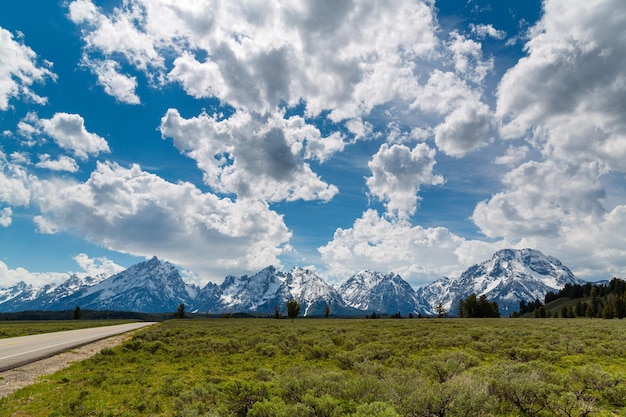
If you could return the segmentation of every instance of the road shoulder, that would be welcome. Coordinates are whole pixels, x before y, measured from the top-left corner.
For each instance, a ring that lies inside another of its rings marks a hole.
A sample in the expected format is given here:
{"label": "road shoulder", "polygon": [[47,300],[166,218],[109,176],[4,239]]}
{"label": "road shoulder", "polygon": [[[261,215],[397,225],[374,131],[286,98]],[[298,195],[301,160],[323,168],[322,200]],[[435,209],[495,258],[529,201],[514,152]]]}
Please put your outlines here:
{"label": "road shoulder", "polygon": [[27,364],[23,366],[0,372],[0,397],[4,397],[9,395],[19,389],[37,382],[43,375],[49,375],[68,367],[71,363],[83,360],[93,356],[105,348],[111,348],[120,344],[132,337],[135,331],[131,331],[104,339],[55,355],[51,357]]}

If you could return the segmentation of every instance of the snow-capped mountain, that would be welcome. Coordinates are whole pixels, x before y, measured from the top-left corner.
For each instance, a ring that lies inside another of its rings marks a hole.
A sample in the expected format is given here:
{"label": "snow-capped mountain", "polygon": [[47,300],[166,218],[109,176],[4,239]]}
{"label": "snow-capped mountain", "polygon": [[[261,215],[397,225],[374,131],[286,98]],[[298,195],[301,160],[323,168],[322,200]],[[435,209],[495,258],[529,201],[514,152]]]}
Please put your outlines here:
{"label": "snow-capped mountain", "polygon": [[94,285],[82,288],[78,291],[58,301],[55,306],[55,310],[72,309],[77,305],[84,309],[129,311],[154,312],[176,311],[177,307],[182,303],[191,308],[198,292],[198,287],[186,284],[182,279],[177,269],[170,263],[161,261],[154,257],[149,260],[135,265]]}
{"label": "snow-capped mountain", "polygon": [[517,309],[521,300],[543,299],[547,291],[557,291],[567,284],[583,284],[559,260],[532,249],[516,250],[507,249],[496,252],[490,260],[471,267],[456,278],[444,277],[416,291],[398,275],[392,273],[386,274],[365,270],[354,275],[335,288],[312,271],[295,267],[289,272],[281,272],[271,265],[253,275],[227,276],[221,284],[209,283],[202,289],[184,282],[178,271],[172,264],[153,258],[135,265],[122,272],[107,278],[103,276],[82,278],[74,275],[62,284],[37,287],[21,282],[10,288],[0,290],[0,311],[9,312],[32,310],[70,310],[79,305],[82,309],[148,312],[174,312],[180,304],[185,304],[187,310],[203,313],[245,312],[271,316],[276,310],[285,315],[287,301],[294,299],[300,303],[302,316],[318,316],[324,314],[325,307],[329,306],[331,315],[360,315],[374,312],[388,314],[399,312],[405,316],[410,313],[435,314],[435,308],[440,301],[451,315],[455,315],[458,302],[473,293],[497,302],[504,315]]}
{"label": "snow-capped mountain", "polygon": [[275,267],[271,266],[251,276],[245,275],[240,277],[228,276],[221,285],[209,284],[201,290],[199,298],[199,311],[224,312],[249,312],[266,315],[273,314],[276,310],[285,315],[286,302],[295,298],[301,305],[301,312],[302,316],[323,315],[327,304],[330,308],[333,314],[356,314],[353,310],[345,304],[335,289],[312,271],[300,268],[294,268],[288,273],[278,271]]}
{"label": "snow-capped mountain", "polygon": [[[0,305],[5,306],[13,306],[11,305],[19,306],[31,302],[39,297],[52,287],[51,285],[43,287],[36,287],[21,281],[12,287],[0,289]],[[3,310],[6,311],[15,311],[13,310]]]}
{"label": "snow-capped mountain", "polygon": [[270,266],[251,276],[244,275],[240,277],[228,276],[220,286],[219,299],[213,309],[219,311],[230,311],[235,312],[246,311],[262,313],[268,313],[273,312],[275,308],[280,308],[285,301],[284,300],[289,297],[286,293],[284,284],[287,274],[277,270],[274,266]]}
{"label": "snow-capped mountain", "polygon": [[14,286],[8,289],[0,289],[0,306],[3,311],[33,310],[45,310],[56,307],[57,303],[82,289],[96,284],[108,278],[104,275],[81,277],[73,275],[65,281],[58,285],[49,284],[42,287],[37,287],[21,282]]}
{"label": "snow-capped mountain", "polygon": [[287,277],[285,282],[289,294],[302,305],[302,313],[304,316],[323,315],[327,305],[330,309],[331,313],[335,315],[356,314],[357,312],[346,304],[339,292],[320,277],[312,271],[300,268],[293,268]]}
{"label": "snow-capped mountain", "polygon": [[433,314],[436,305],[440,302],[452,314],[456,314],[456,309],[459,301],[474,293],[479,296],[485,294],[489,300],[498,302],[501,313],[508,314],[518,309],[519,301],[526,300],[543,299],[547,292],[560,290],[567,284],[583,284],[584,282],[574,276],[572,272],[557,259],[532,249],[515,250],[511,249],[504,249],[495,253],[491,259],[480,264],[472,266],[455,279],[443,278],[417,290],[417,294],[422,303],[429,306],[428,314]]}
{"label": "snow-capped mountain", "polygon": [[381,313],[392,313],[399,312],[405,315],[411,313],[424,313],[428,306],[421,305],[413,288],[398,275],[391,273],[387,274],[383,274],[379,272],[364,270],[354,275],[340,285],[339,292],[343,297],[344,301],[350,306],[357,309],[362,310]]}

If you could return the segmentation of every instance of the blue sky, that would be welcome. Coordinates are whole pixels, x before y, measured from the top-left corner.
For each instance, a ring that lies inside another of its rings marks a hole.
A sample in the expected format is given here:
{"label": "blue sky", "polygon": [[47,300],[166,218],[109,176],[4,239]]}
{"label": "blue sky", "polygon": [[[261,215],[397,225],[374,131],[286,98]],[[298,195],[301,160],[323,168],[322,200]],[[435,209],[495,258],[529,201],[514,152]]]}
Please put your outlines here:
{"label": "blue sky", "polygon": [[153,255],[176,264],[191,283],[220,282],[227,274],[253,273],[268,265],[311,267],[330,281],[340,281],[363,268],[398,273],[417,288],[442,276],[454,276],[502,248],[535,248],[560,259],[581,278],[593,280],[622,276],[626,263],[626,120],[626,11],[620,0],[472,1],[317,1],[287,2],[95,0],[51,1],[27,0],[3,4],[0,16],[0,288],[23,280],[37,285],[63,280],[70,274],[113,273]]}

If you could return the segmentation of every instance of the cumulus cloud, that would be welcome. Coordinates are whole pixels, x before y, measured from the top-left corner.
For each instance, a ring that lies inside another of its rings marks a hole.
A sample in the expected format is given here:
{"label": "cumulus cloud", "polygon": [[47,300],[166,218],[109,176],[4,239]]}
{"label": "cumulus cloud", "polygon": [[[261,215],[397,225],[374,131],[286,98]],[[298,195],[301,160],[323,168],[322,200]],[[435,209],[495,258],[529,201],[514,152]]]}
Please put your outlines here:
{"label": "cumulus cloud", "polygon": [[495,29],[493,25],[489,24],[476,24],[470,23],[469,26],[471,32],[479,39],[484,39],[488,37],[500,40],[504,39],[507,36],[505,31]]}
{"label": "cumulus cloud", "polygon": [[126,75],[119,72],[119,65],[116,61],[108,60],[94,60],[84,59],[83,64],[96,74],[99,84],[104,88],[105,92],[123,103],[130,104],[140,104],[140,98],[135,92],[138,84],[136,77]]}
{"label": "cumulus cloud", "polygon": [[11,208],[9,207],[4,207],[0,212],[0,226],[5,227],[7,227],[11,225],[12,221],[12,217],[13,213]]}
{"label": "cumulus cloud", "polygon": [[63,171],[73,173],[77,172],[79,169],[78,165],[74,159],[63,155],[57,159],[53,159],[49,154],[43,154],[39,155],[40,161],[34,167],[46,169],[54,171]]}
{"label": "cumulus cloud", "polygon": [[0,288],[8,288],[20,282],[22,282],[36,286],[42,286],[54,283],[59,283],[69,278],[71,274],[65,273],[57,273],[53,272],[49,273],[31,272],[24,268],[20,267],[13,269],[9,268],[4,262],[0,261]]}
{"label": "cumulus cloud", "polygon": [[60,113],[55,113],[51,119],[41,119],[35,113],[30,113],[20,122],[19,129],[20,134],[29,139],[33,139],[39,136],[49,136],[61,148],[69,151],[82,160],[86,160],[90,156],[96,156],[102,152],[106,153],[110,152],[108,144],[105,139],[94,133],[88,132],[85,126],[83,117],[77,114]]}
{"label": "cumulus cloud", "polygon": [[100,257],[92,258],[83,252],[73,257],[73,258],[81,269],[81,272],[76,272],[76,275],[83,277],[91,276],[89,277],[104,276],[109,277],[124,270],[125,268],[117,264],[111,260],[105,257]]}
{"label": "cumulus cloud", "polygon": [[8,110],[10,99],[26,99],[38,104],[46,104],[47,98],[39,95],[33,91],[33,84],[38,83],[44,83],[47,79],[56,80],[57,76],[50,69],[51,65],[48,61],[41,65],[39,64],[36,53],[32,49],[20,42],[16,40],[13,34],[0,26],[0,110]]}
{"label": "cumulus cloud", "polygon": [[52,137],[56,144],[62,148],[70,151],[79,158],[84,160],[91,156],[95,156],[102,152],[108,153],[110,150],[106,140],[98,135],[87,131],[84,125],[84,120],[79,114],[57,113],[50,119],[39,119],[44,133]]}
{"label": "cumulus cloud", "polygon": [[[527,140],[527,146],[512,147],[494,162],[515,167],[503,177],[504,189],[476,206],[472,219],[488,237],[511,239],[525,246],[532,246],[568,260],[568,264],[581,276],[593,279],[607,279],[606,271],[611,269],[617,273],[623,266],[624,244],[612,228],[622,224],[625,203],[621,190],[603,179],[612,174],[626,172],[626,124],[624,120],[626,97],[624,86],[626,81],[626,35],[623,30],[626,18],[619,1],[606,0],[589,2],[579,1],[550,0],[545,2],[542,18],[530,31],[525,48],[527,54],[504,75],[498,87],[496,116],[502,121],[500,132],[504,138]],[[537,157],[516,166],[530,155]]]}
{"label": "cumulus cloud", "polygon": [[440,150],[449,155],[457,158],[465,156],[468,153],[483,147],[491,141],[490,133],[492,124],[492,118],[488,106],[481,102],[469,101],[446,116],[444,122],[435,127],[434,131],[435,135],[435,142]]}
{"label": "cumulus cloud", "polygon": [[506,151],[505,154],[498,157],[493,162],[499,165],[504,165],[513,166],[517,164],[525,159],[529,151],[529,146],[518,146],[520,147],[509,146]]}
{"label": "cumulus cloud", "polygon": [[370,209],[363,213],[362,217],[356,220],[351,228],[346,229],[338,228],[334,235],[333,240],[318,249],[324,262],[329,266],[331,275],[344,278],[357,271],[364,269],[395,272],[415,286],[425,285],[443,276],[454,276],[474,263],[483,260],[492,254],[497,245],[466,240],[443,227],[426,228],[419,226],[413,226],[405,221],[389,220]]}
{"label": "cumulus cloud", "polygon": [[[255,3],[225,2],[218,5],[208,0],[192,3],[185,3],[172,0],[155,1],[131,0],[107,13],[88,0],[76,0],[69,5],[69,17],[83,29],[85,59],[122,60],[145,74],[156,83],[178,82],[193,97],[215,97],[236,107],[264,114],[283,102],[292,106],[304,101],[308,115],[316,116],[328,108],[334,121],[348,119],[367,113],[376,106],[397,98],[407,98],[416,82],[413,72],[416,61],[428,59],[438,45],[432,5],[428,2],[396,1],[379,4],[373,1],[355,2],[265,2],[262,7]],[[102,85],[106,85],[103,73],[96,73]]]}
{"label": "cumulus cloud", "polygon": [[607,207],[608,196],[613,190],[603,183],[602,178],[607,172],[604,164],[593,160],[580,161],[560,160],[553,157],[540,162],[528,161],[506,174],[504,178],[505,189],[477,205],[472,216],[473,220],[483,233],[494,239],[501,238],[513,242],[512,246],[536,248],[561,259],[567,260],[567,264],[579,277],[592,280],[607,279],[613,276],[622,276],[625,267],[626,243],[620,233],[616,233],[625,221],[626,207],[622,193],[612,208]]}
{"label": "cumulus cloud", "polygon": [[30,203],[31,199],[30,183],[32,182],[32,176],[30,176],[25,168],[21,165],[8,160],[0,148],[0,201],[11,206],[26,206]]}
{"label": "cumulus cloud", "polygon": [[404,145],[395,144],[391,146],[384,144],[368,163],[373,175],[367,178],[366,182],[371,194],[384,201],[388,214],[392,217],[407,218],[415,212],[419,197],[417,193],[422,185],[439,185],[443,183],[443,176],[432,174],[435,163],[435,151],[422,142],[411,149]]}
{"label": "cumulus cloud", "polygon": [[553,0],[544,3],[544,14],[541,20],[530,32],[531,37],[524,47],[528,54],[504,75],[498,89],[497,115],[503,119],[502,135],[510,138],[519,137],[535,127],[541,127],[550,147],[562,154],[573,154],[601,159],[613,169],[626,170],[626,141],[626,123],[623,116],[626,110],[625,68],[626,64],[626,35],[623,28],[626,23],[626,15],[619,0],[611,0],[588,2],[582,1],[572,2],[561,0]]}
{"label": "cumulus cloud", "polygon": [[567,260],[566,265],[580,278],[595,281],[599,279],[610,279],[614,277],[624,278],[624,272],[626,268],[626,240],[622,233],[616,232],[623,229],[626,225],[626,206],[620,205],[607,212],[602,216],[570,217],[563,221],[563,226],[558,237],[532,236],[525,237],[518,242],[518,247],[532,247],[563,260]]}
{"label": "cumulus cloud", "polygon": [[173,138],[174,146],[197,163],[204,173],[205,182],[220,192],[235,194],[242,197],[257,197],[272,201],[312,200],[317,199],[328,201],[338,192],[337,188],[324,182],[312,171],[304,157],[315,158],[322,160],[343,147],[342,137],[338,134],[323,138],[319,130],[305,123],[303,118],[296,116],[286,119],[280,114],[263,118],[241,110],[227,119],[222,120],[204,113],[190,119],[184,119],[176,109],[170,109],[162,119],[160,128],[163,136]]}
{"label": "cumulus cloud", "polygon": [[560,235],[564,224],[574,218],[602,215],[604,211],[602,203],[606,193],[598,180],[601,173],[601,168],[598,163],[574,164],[563,161],[558,162],[551,160],[543,162],[528,161],[505,175],[503,181],[507,188],[504,192],[495,194],[489,201],[479,203],[474,211],[473,220],[487,236],[511,239],[521,236],[537,236],[556,237]]}
{"label": "cumulus cloud", "polygon": [[104,275],[109,276],[126,269],[105,257],[90,258],[87,254],[82,253],[77,255],[73,258],[79,266],[80,271],[56,272],[32,272],[20,267],[13,269],[9,268],[4,262],[0,261],[0,288],[8,288],[20,282],[24,282],[32,285],[36,287],[41,287],[50,284],[58,284],[68,279],[73,275],[81,277]]}
{"label": "cumulus cloud", "polygon": [[483,81],[486,76],[493,68],[493,60],[489,59],[485,61],[482,60],[482,45],[478,42],[467,38],[455,31],[450,34],[451,39],[449,43],[449,48],[453,55],[455,68],[457,72],[473,82],[479,83]]}
{"label": "cumulus cloud", "polygon": [[270,210],[265,202],[243,198],[236,201],[202,192],[190,183],[170,183],[155,175],[145,172],[137,165],[127,168],[108,162],[98,164],[96,169],[85,183],[50,181],[41,182],[36,199],[43,214],[36,220],[50,231],[68,230],[90,241],[114,250],[140,256],[158,256],[189,269],[219,279],[230,273],[259,269],[270,264],[280,265],[278,259],[291,235],[281,216]]}
{"label": "cumulus cloud", "polygon": [[411,108],[418,108],[424,111],[445,117],[443,121],[434,128],[435,142],[440,150],[448,155],[459,158],[490,143],[493,126],[493,116],[488,106],[481,101],[479,93],[471,88],[456,73],[436,70],[431,73],[426,84],[421,87],[416,100],[411,104]]}

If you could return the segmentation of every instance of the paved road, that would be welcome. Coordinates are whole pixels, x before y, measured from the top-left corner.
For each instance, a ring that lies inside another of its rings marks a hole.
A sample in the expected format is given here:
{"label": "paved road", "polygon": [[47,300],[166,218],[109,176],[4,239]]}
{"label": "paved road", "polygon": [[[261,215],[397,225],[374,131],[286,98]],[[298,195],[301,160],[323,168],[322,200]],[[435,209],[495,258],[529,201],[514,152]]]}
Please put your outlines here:
{"label": "paved road", "polygon": [[141,322],[135,323],[58,332],[4,339],[0,339],[0,371],[2,371],[13,368],[54,355],[61,352],[105,338],[118,334],[123,333],[153,324],[152,322]]}

